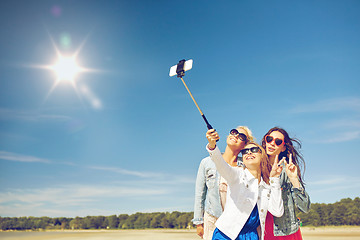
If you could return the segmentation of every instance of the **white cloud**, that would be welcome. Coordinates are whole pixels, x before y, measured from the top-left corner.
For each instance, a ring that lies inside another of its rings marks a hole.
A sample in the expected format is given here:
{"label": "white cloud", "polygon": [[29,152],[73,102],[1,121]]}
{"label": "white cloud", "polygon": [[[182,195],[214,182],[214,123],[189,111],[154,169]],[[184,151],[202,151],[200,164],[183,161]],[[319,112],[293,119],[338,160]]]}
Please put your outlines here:
{"label": "white cloud", "polygon": [[78,216],[82,217],[89,216],[97,216],[101,215],[106,216],[117,214],[117,209],[110,210],[102,209],[91,207],[79,208],[81,207],[76,207],[72,209],[66,209],[63,207],[56,208],[52,207],[47,207],[42,204],[18,204],[11,207],[5,206],[0,205],[0,215],[3,216],[16,217],[29,216],[40,217],[44,216],[51,217],[73,217]]}
{"label": "white cloud", "polygon": [[321,176],[317,176],[318,179],[306,183],[306,189],[309,195],[312,202],[323,203],[333,203],[340,200],[344,198],[353,198],[359,196],[360,182],[360,178],[355,176],[350,176],[338,175],[334,174],[334,175]]}
{"label": "white cloud", "polygon": [[298,105],[289,112],[300,114],[306,114],[325,113],[326,115],[325,120],[322,121],[315,117],[312,123],[315,127],[311,132],[312,136],[310,141],[314,143],[336,143],[352,141],[360,138],[360,97],[343,97],[345,98],[328,99],[322,100],[312,103]]}
{"label": "white cloud", "polygon": [[310,182],[307,183],[307,187],[308,186],[313,189],[316,189],[317,192],[321,191],[322,192],[336,192],[337,190],[350,189],[350,188],[355,189],[359,189],[356,187],[360,187],[360,178],[356,177],[344,176],[339,176],[334,178],[334,176],[324,176],[320,179]]}
{"label": "white cloud", "polygon": [[[334,193],[332,194],[337,193],[341,190],[345,190],[349,189],[360,188],[360,184],[358,181],[357,183],[353,183],[344,185],[328,185],[324,187],[320,188],[316,188],[315,192],[318,193],[322,192]],[[340,193],[339,196],[341,195]]]}
{"label": "white cloud", "polygon": [[322,143],[335,143],[351,141],[360,138],[360,131],[352,131],[350,132],[337,132],[336,136],[334,136],[327,138],[328,137],[324,137],[320,140],[316,141],[313,142]]}
{"label": "white cloud", "polygon": [[71,184],[40,188],[28,188],[8,189],[0,191],[0,216],[44,216],[55,217],[64,216],[111,215],[115,214],[120,211],[129,213],[143,208],[149,211],[155,211],[155,208],[148,208],[147,203],[143,206],[128,206],[134,201],[139,201],[142,199],[147,199],[147,201],[152,201],[163,210],[179,210],[179,207],[168,207],[169,203],[174,205],[176,201],[184,201],[178,199],[171,201],[165,200],[162,206],[161,201],[174,197],[173,194],[180,191],[183,195],[180,195],[192,204],[193,198],[187,198],[188,194],[183,194],[183,190],[187,191],[190,189],[184,186],[184,184],[175,180],[176,187],[170,184],[171,181],[147,181],[143,179],[137,180],[128,179],[127,181],[108,182],[101,184]]}
{"label": "white cloud", "polygon": [[30,189],[12,189],[6,192],[0,193],[0,216],[75,216],[98,215],[113,215],[117,210],[103,204],[104,199],[121,204],[124,199],[128,199],[134,197],[138,197],[147,198],[151,196],[161,196],[169,194],[168,190],[161,188],[150,188],[145,186],[137,188],[132,187],[95,185],[69,185],[56,188]]}
{"label": "white cloud", "polygon": [[[33,156],[23,155],[4,151],[0,151],[0,160],[15,161],[19,162],[34,163],[58,164],[73,166],[78,167],[80,166],[70,162],[53,161],[46,159]],[[161,173],[133,171],[120,168],[113,167],[93,166],[85,166],[83,167],[101,171],[107,171],[126,175],[130,175],[140,177],[146,178],[165,177],[165,175]]]}
{"label": "white cloud", "polygon": [[133,171],[120,168],[112,167],[93,166],[88,166],[87,168],[104,171],[106,171],[123,174],[127,175],[131,175],[141,177],[147,177],[145,178],[154,177],[160,177],[164,175],[160,173],[146,172]]}
{"label": "white cloud", "polygon": [[98,185],[68,185],[51,188],[27,189],[13,189],[6,191],[0,193],[0,206],[5,207],[9,207],[34,206],[40,207],[44,205],[49,205],[58,207],[61,206],[65,207],[74,206],[81,206],[89,202],[96,202],[108,198],[112,198],[116,199],[133,197],[144,196],[155,196],[168,194],[168,190],[164,188],[151,188],[143,186],[144,187],[129,187],[109,185],[110,186]]}
{"label": "white cloud", "polygon": [[324,123],[324,127],[328,128],[332,128],[347,127],[360,129],[360,119],[338,119],[331,121],[325,124]]}
{"label": "white cloud", "polygon": [[[193,211],[192,205],[193,201],[193,199],[191,199],[190,207],[189,209],[189,205],[187,205],[177,206],[179,205],[166,207],[155,208],[141,209],[140,212],[145,213],[162,212],[173,212],[175,208],[177,210],[175,211],[184,212],[188,212]],[[133,213],[138,212],[140,211],[136,211]]]}
{"label": "white cloud", "polygon": [[47,159],[39,158],[38,157],[22,155],[14,153],[4,151],[0,151],[0,159],[5,160],[11,161],[26,162],[34,162],[47,163],[51,163],[53,162]]}
{"label": "white cloud", "polygon": [[291,110],[291,112],[296,113],[301,113],[322,112],[328,112],[343,111],[348,110],[346,111],[360,112],[360,98],[356,97],[345,97],[347,98],[342,98],[330,99],[322,100],[314,103],[298,105],[298,106]]}
{"label": "white cloud", "polygon": [[307,183],[310,185],[321,185],[319,186],[327,185],[331,184],[342,183],[346,181],[346,178],[345,177],[339,178],[334,178],[333,176],[331,177],[330,177],[323,179]]}
{"label": "white cloud", "polygon": [[71,117],[62,115],[41,114],[35,111],[15,110],[0,108],[0,119],[5,120],[13,120],[34,121],[45,121],[49,120],[54,121],[66,121],[71,120]]}

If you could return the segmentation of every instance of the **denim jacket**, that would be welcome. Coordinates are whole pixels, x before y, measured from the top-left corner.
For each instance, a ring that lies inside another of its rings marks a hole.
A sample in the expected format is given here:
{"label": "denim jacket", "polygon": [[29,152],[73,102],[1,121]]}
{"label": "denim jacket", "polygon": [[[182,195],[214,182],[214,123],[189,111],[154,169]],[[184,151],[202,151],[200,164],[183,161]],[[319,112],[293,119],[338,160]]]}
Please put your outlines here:
{"label": "denim jacket", "polygon": [[203,223],[204,210],[209,214],[218,218],[222,213],[222,209],[220,200],[219,189],[220,175],[216,169],[214,162],[209,157],[205,157],[200,163],[197,175],[195,189],[194,219],[191,220],[196,226]]}
{"label": "denim jacket", "polygon": [[305,190],[303,185],[299,188],[294,188],[291,183],[285,171],[284,167],[280,176],[280,180],[282,191],[282,195],[284,207],[284,212],[283,216],[279,217],[274,217],[274,236],[284,236],[292,234],[298,231],[300,225],[298,220],[295,214],[295,209],[296,207],[301,211],[305,213],[309,212],[311,203],[310,204],[310,199],[308,194]]}

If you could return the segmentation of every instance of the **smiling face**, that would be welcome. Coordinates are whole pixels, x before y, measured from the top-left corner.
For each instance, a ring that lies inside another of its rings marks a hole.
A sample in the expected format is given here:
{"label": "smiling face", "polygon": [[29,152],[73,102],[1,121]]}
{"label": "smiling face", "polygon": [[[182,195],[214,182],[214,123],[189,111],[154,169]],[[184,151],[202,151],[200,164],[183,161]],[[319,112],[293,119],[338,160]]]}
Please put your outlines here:
{"label": "smiling face", "polygon": [[[269,136],[267,140],[265,136],[266,152],[269,156],[274,156],[278,155],[282,152],[286,150],[286,147],[284,141],[284,135],[278,131],[274,131],[267,135],[268,136]],[[282,142],[279,146],[278,144],[281,142],[279,141],[282,140]]]}
{"label": "smiling face", "polygon": [[[240,136],[237,136],[229,134],[227,138],[227,143],[228,147],[229,147],[235,150],[239,151],[245,147],[246,142],[241,140],[239,137]],[[241,128],[237,128],[237,131],[240,133],[245,134],[248,138],[248,136],[247,132],[243,129]]]}
{"label": "smiling face", "polygon": [[[251,144],[247,144],[242,151],[243,152],[242,157],[243,162],[247,168],[254,168],[254,167],[258,168],[260,167],[261,159],[261,149],[256,145],[252,143]],[[257,149],[257,150],[255,149],[256,147]],[[251,151],[252,150],[254,151]]]}

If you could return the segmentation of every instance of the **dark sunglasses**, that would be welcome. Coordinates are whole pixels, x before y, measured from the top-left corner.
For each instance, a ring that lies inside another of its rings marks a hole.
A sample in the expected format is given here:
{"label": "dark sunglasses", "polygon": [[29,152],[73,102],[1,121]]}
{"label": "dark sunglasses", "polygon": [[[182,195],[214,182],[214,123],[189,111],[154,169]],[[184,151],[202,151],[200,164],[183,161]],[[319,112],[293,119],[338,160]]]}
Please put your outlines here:
{"label": "dark sunglasses", "polygon": [[247,141],[247,136],[245,134],[237,132],[239,131],[235,129],[231,129],[230,132],[230,134],[237,137],[242,141]]}
{"label": "dark sunglasses", "polygon": [[265,139],[267,143],[270,143],[274,141],[275,139],[275,143],[278,147],[279,146],[285,141],[279,138],[275,138],[274,140],[274,137],[268,135],[264,137],[266,138]]}
{"label": "dark sunglasses", "polygon": [[261,149],[258,147],[250,147],[252,148],[247,148],[243,149],[240,151],[243,156],[247,154],[251,151],[253,153],[261,152]]}

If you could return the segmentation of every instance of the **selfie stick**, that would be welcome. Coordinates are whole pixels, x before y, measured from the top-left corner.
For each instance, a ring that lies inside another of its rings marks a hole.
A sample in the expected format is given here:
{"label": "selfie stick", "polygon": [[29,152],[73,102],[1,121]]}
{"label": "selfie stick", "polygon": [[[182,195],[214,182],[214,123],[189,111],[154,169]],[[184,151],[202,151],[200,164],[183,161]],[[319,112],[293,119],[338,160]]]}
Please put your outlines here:
{"label": "selfie stick", "polygon": [[[200,113],[207,126],[208,129],[213,129],[213,128],[209,123],[206,118],[204,114],[201,110],[193,96],[186,84],[184,80],[183,79],[184,74],[185,76],[185,71],[190,70],[192,67],[192,63],[193,61],[191,59],[187,61],[183,60],[180,60],[178,64],[170,68],[170,74],[168,75],[172,76],[177,75],[177,77],[181,79],[184,85],[192,99]],[[176,68],[176,72],[175,70]]]}

